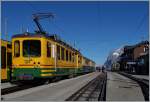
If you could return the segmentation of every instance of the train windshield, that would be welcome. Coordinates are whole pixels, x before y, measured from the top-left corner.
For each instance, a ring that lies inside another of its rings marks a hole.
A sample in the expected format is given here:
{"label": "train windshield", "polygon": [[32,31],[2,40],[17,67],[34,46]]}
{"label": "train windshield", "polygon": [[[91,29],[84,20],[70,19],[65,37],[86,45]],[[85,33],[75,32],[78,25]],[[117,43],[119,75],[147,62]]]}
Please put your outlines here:
{"label": "train windshield", "polygon": [[40,57],[41,55],[41,42],[38,40],[24,40],[23,43],[23,56],[26,57]]}

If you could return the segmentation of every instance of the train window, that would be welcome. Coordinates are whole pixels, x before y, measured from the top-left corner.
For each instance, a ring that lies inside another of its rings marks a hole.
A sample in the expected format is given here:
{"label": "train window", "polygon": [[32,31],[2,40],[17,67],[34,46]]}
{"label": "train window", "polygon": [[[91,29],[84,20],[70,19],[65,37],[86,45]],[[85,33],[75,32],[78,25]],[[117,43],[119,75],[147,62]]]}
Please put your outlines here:
{"label": "train window", "polygon": [[82,57],[80,55],[80,63],[82,63]]}
{"label": "train window", "polygon": [[6,68],[6,47],[2,46],[1,49],[1,64],[3,69]]}
{"label": "train window", "polygon": [[69,59],[71,63],[72,58],[71,57],[71,51],[69,54]]}
{"label": "train window", "polygon": [[23,56],[26,57],[30,57],[28,56],[33,57],[40,57],[41,55],[41,44],[40,40],[24,40],[23,43]]}
{"label": "train window", "polygon": [[61,59],[64,60],[64,48],[61,48]]}
{"label": "train window", "polygon": [[75,61],[75,57],[76,57],[74,52],[74,63]]}
{"label": "train window", "polygon": [[7,44],[7,48],[12,48],[11,44]]}
{"label": "train window", "polygon": [[66,61],[68,61],[68,50],[66,50]]}
{"label": "train window", "polygon": [[79,55],[78,58],[78,63],[81,63],[81,59]]}
{"label": "train window", "polygon": [[12,54],[11,53],[7,53],[7,66],[10,67],[12,63]]}
{"label": "train window", "polygon": [[20,42],[18,40],[14,42],[14,55],[15,57],[19,57],[20,55]]}
{"label": "train window", "polygon": [[76,54],[74,52],[74,62],[76,62]]}
{"label": "train window", "polygon": [[68,61],[70,61],[70,52],[68,50]]}
{"label": "train window", "polygon": [[51,57],[51,43],[49,42],[47,42],[47,57]]}
{"label": "train window", "polygon": [[74,63],[74,52],[72,55],[72,60]]}
{"label": "train window", "polygon": [[57,57],[59,61],[60,59],[60,46],[57,46]]}

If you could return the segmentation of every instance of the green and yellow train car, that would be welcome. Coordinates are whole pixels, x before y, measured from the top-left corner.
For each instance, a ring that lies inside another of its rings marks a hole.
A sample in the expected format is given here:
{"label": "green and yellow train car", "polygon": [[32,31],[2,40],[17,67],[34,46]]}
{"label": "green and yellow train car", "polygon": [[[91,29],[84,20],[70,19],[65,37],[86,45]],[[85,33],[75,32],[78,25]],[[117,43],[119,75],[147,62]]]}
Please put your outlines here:
{"label": "green and yellow train car", "polygon": [[84,73],[88,73],[94,71],[95,71],[95,62],[85,57],[83,57],[82,61],[83,59],[82,64],[82,65]]}
{"label": "green and yellow train car", "polygon": [[79,74],[83,73],[83,62],[82,64],[83,57],[81,53],[77,50],[66,43],[59,39],[55,35],[51,36],[46,35],[42,34],[36,34],[24,33],[26,34],[22,34],[14,35],[12,38],[12,59],[13,78],[17,80],[29,80],[45,78],[50,78],[58,76],[72,75]]}
{"label": "green and yellow train car", "polygon": [[11,42],[4,40],[0,40],[1,50],[1,81],[4,82],[12,80],[10,79],[11,77],[11,71],[12,57],[12,49]]}

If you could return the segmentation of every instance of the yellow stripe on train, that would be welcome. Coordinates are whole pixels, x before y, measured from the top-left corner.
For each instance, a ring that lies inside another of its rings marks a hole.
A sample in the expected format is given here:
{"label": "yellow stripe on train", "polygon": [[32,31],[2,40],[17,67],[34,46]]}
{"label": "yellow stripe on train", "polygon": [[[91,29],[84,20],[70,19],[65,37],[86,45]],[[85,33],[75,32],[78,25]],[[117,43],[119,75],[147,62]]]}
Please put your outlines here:
{"label": "yellow stripe on train", "polygon": [[41,74],[41,76],[51,76],[53,75],[49,73],[47,74]]}
{"label": "yellow stripe on train", "polygon": [[56,70],[41,70],[41,72],[54,72]]}

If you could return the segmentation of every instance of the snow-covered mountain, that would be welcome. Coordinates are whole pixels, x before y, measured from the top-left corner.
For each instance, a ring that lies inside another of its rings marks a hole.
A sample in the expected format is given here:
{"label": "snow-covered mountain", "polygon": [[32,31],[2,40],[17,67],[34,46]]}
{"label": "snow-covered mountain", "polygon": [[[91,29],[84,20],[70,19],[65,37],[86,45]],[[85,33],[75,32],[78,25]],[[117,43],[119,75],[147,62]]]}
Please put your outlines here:
{"label": "snow-covered mountain", "polygon": [[111,65],[119,60],[120,54],[121,56],[124,52],[124,47],[122,47],[118,49],[111,52],[110,52],[104,65],[105,65],[107,69],[111,69]]}

